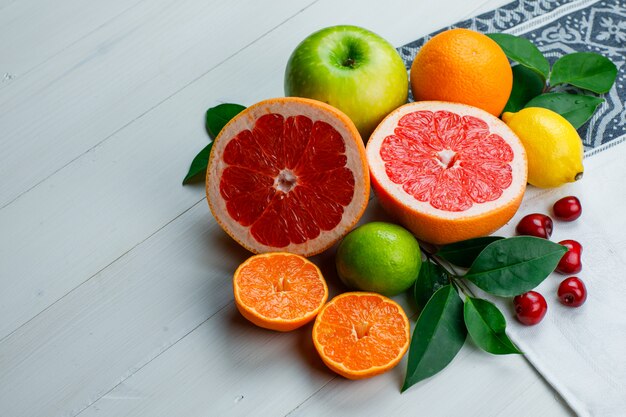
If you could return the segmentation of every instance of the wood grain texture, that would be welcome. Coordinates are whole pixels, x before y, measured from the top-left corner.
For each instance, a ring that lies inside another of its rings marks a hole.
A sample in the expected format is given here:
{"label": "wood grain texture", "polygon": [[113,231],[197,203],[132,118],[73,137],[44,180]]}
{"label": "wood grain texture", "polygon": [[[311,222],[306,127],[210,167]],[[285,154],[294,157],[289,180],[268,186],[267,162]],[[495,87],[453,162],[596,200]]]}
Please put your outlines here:
{"label": "wood grain texture", "polygon": [[[479,350],[475,345],[467,343],[448,367],[434,377],[419,383],[404,393],[399,392],[406,364],[406,357],[399,366],[403,369],[381,376],[379,380],[373,379],[355,383],[338,377],[332,380],[313,396],[290,413],[289,417],[311,417],[335,414],[337,410],[345,410],[346,415],[369,417],[384,416],[415,416],[444,417],[462,415],[468,417],[499,416],[507,417],[541,415],[545,412],[546,404],[554,403],[555,394],[536,372],[532,371],[521,356],[493,356]],[[559,417],[573,416],[565,407],[550,408],[550,416]],[[528,398],[535,399],[529,403]]]}
{"label": "wood grain texture", "polygon": [[[13,203],[0,210],[0,230],[5,231],[0,243],[0,283],[6,291],[0,298],[0,315],[5,318],[0,324],[0,339],[72,289],[92,276],[202,198],[204,193],[201,187],[181,187],[181,181],[194,154],[209,141],[203,126],[203,111],[218,100],[228,97],[228,92],[235,89],[234,100],[239,100],[248,91],[249,85],[237,87],[241,79],[247,78],[246,64],[259,53],[250,48],[237,60],[237,67],[224,66],[192,87],[188,87],[174,98],[168,100],[85,154]],[[280,82],[264,71],[255,80],[263,85],[254,92],[268,96]],[[35,161],[24,164],[19,153],[13,155],[15,165],[32,167]],[[29,123],[13,120],[17,130],[29,129]],[[14,280],[14,274],[18,271],[29,280]],[[11,138],[4,137],[2,144],[12,148]],[[33,254],[37,254],[37,262],[31,262]],[[77,118],[68,116],[71,125]],[[262,35],[263,25],[255,36]],[[272,59],[270,55],[263,58],[266,62]]]}
{"label": "wood grain texture", "polygon": [[[375,416],[410,415],[443,416],[460,415],[473,416],[527,416],[545,409],[547,403],[554,403],[553,393],[526,364],[522,358],[494,358],[469,345],[465,347],[450,367],[436,377],[400,394],[406,359],[388,373],[369,380],[350,381],[337,376],[325,368],[316,354],[310,340],[311,325],[289,334],[272,333],[251,326],[242,318],[233,306],[229,305],[187,338],[98,400],[79,416],[123,416],[144,415],[157,417],[178,416],[247,416],[252,415],[283,416]],[[518,409],[520,405],[527,406],[527,396],[537,402],[530,408]],[[557,409],[551,416],[571,416],[566,410]],[[178,399],[175,403],[162,400],[163,395]],[[212,339],[213,334],[223,334],[224,340]],[[285,363],[290,363],[289,369],[285,369]]]}
{"label": "wood grain texture", "polygon": [[[427,402],[432,415],[451,415],[460,412],[514,416],[519,407],[536,404],[558,416],[568,412],[521,357],[505,363],[467,347],[442,377],[400,396],[398,390],[404,365],[382,377],[351,385],[329,373],[314,353],[307,328],[288,334],[278,334],[255,328],[243,320],[232,305],[231,273],[247,255],[218,228],[208,212],[202,186],[181,187],[181,181],[193,156],[208,142],[202,121],[205,108],[227,100],[249,105],[264,98],[282,95],[282,75],[287,57],[302,38],[321,27],[347,22],[367,27],[398,45],[462,18],[491,2],[448,0],[436,2],[402,0],[395,5],[323,0],[282,1],[269,8],[260,2],[154,1],[112,5],[105,13],[94,13],[106,3],[92,9],[64,0],[56,20],[43,12],[54,3],[31,0],[23,5],[41,6],[40,26],[59,24],[54,40],[31,55],[25,52],[37,39],[35,26],[23,28],[24,39],[14,56],[26,73],[0,88],[0,176],[0,318],[0,416],[106,416],[343,415],[365,410],[404,410],[411,416],[412,402]],[[462,390],[473,379],[494,388],[486,391],[476,382],[460,402],[445,401],[445,392]],[[315,259],[333,279],[332,252]],[[19,2],[0,2],[0,22]],[[379,218],[381,211],[374,205],[368,211],[368,218]],[[371,400],[354,409],[355,400],[371,395]]]}
{"label": "wood grain texture", "polygon": [[55,7],[42,7],[42,2],[38,0],[27,0],[13,1],[0,2],[0,57],[0,89],[15,81],[60,52],[139,4],[142,0],[125,1],[119,0],[104,2],[88,2],[77,0],[55,1]]}
{"label": "wood grain texture", "polygon": [[[0,183],[0,207],[4,206],[60,168],[79,157],[153,109],[225,60],[298,12],[314,0],[284,1],[276,4],[276,11],[270,12],[259,1],[238,2],[229,6],[216,0],[211,2],[157,0],[141,3],[60,53],[23,78],[17,78],[0,91],[0,125],[6,126],[0,160],[0,174],[7,180]],[[234,21],[247,30],[232,30]]]}
{"label": "wood grain texture", "polygon": [[202,201],[122,259],[79,287],[0,343],[0,381],[12,381],[0,391],[1,415],[20,416],[46,415],[46,410],[64,410],[73,415],[162,352],[232,301],[231,273],[248,254],[231,242],[215,223],[206,222],[208,208]]}

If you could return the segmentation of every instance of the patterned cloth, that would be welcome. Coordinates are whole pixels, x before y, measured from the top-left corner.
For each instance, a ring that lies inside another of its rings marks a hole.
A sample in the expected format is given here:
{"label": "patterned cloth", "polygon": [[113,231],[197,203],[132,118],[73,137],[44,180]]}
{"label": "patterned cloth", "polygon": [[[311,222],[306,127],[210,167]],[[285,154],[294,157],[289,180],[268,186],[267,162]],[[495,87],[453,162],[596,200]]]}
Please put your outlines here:
{"label": "patterned cloth", "polygon": [[[588,155],[593,150],[599,151],[626,139],[626,111],[624,105],[626,98],[626,3],[618,0],[609,1],[587,0],[568,1],[560,0],[518,0],[497,9],[463,21],[402,46],[398,49],[408,69],[420,47],[429,39],[439,32],[458,27],[468,28],[485,33],[502,32],[525,37],[533,42],[549,60],[551,64],[564,54],[575,52],[596,52],[610,58],[618,68],[618,77],[611,91],[603,96],[607,102],[600,105],[592,118],[578,130]],[[563,91],[594,95],[590,92],[578,90],[572,87],[563,88],[559,86],[553,91]]]}

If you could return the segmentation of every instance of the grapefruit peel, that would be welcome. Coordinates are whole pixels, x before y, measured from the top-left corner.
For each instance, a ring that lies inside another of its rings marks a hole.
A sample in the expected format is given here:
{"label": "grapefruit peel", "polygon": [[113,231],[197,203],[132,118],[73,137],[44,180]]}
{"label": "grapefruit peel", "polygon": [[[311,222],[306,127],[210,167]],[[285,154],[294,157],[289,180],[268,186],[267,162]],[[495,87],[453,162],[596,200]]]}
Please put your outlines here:
{"label": "grapefruit peel", "polygon": [[[434,244],[445,244],[491,234],[511,219],[519,207],[526,187],[527,173],[526,153],[520,140],[505,123],[483,110],[462,104],[432,101],[407,103],[388,115],[372,134],[366,148],[372,185],[382,207],[421,240]],[[413,124],[410,118],[415,116],[426,121]],[[445,116],[450,120],[436,121],[438,116]]]}
{"label": "grapefruit peel", "polygon": [[[206,193],[210,209],[219,225],[235,240],[253,253],[284,251],[308,257],[326,250],[353,228],[363,213],[369,200],[369,174],[362,140],[355,126],[345,114],[327,104],[311,99],[287,97],[265,100],[251,106],[233,118],[221,131],[214,143],[207,169]],[[301,155],[290,156],[299,163],[286,166],[281,161],[280,152],[291,153],[294,140],[308,133],[310,137],[305,148],[300,147]],[[273,138],[267,131],[272,129],[267,115],[274,115],[285,128]],[[325,163],[334,164],[332,171],[324,171]],[[352,196],[346,188],[353,187]],[[241,173],[248,176],[241,181]],[[224,174],[231,175],[224,181]],[[233,151],[238,145],[241,149]],[[238,140],[240,144],[231,144]]]}

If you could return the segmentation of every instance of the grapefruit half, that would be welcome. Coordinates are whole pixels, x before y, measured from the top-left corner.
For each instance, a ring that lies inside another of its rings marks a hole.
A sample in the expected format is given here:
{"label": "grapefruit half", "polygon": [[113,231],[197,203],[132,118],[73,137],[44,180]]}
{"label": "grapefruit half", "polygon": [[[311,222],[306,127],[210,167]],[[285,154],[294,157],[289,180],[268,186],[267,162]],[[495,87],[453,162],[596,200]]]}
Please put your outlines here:
{"label": "grapefruit half", "polygon": [[435,244],[445,244],[493,233],[512,218],[519,207],[526,187],[527,177],[527,159],[522,143],[510,128],[495,116],[475,107],[450,102],[425,101],[406,104],[388,115],[375,130],[369,140],[366,151],[374,190],[383,208],[395,217],[421,240]]}
{"label": "grapefruit half", "polygon": [[282,251],[308,256],[319,253],[331,246],[353,228],[365,210],[369,197],[369,175],[363,142],[353,122],[340,111],[322,102],[303,98],[289,97],[265,100],[248,108],[233,118],[220,132],[213,145],[207,171],[206,189],[209,206],[216,220],[229,235],[247,249],[255,253]]}

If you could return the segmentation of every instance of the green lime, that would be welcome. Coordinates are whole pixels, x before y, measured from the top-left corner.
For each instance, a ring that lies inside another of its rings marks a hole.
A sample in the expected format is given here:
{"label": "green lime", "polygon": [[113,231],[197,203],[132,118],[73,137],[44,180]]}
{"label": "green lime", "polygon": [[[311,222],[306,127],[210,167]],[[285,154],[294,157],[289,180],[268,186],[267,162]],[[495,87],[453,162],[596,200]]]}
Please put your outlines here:
{"label": "green lime", "polygon": [[372,291],[388,296],[396,295],[408,289],[417,279],[421,265],[421,253],[419,245],[416,239],[410,232],[398,225],[382,222],[372,222],[357,228],[348,234],[339,245],[336,256],[336,266],[339,277],[346,286],[365,291]]}

